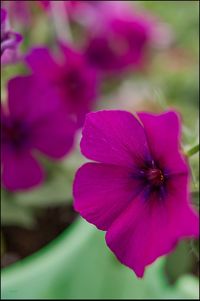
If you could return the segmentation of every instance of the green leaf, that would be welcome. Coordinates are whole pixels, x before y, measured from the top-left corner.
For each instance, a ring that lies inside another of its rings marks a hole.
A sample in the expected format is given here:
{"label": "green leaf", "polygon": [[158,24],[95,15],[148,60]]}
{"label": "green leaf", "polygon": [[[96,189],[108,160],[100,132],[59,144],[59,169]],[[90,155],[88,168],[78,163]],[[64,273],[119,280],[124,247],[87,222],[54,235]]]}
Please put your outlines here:
{"label": "green leaf", "polygon": [[199,152],[199,144],[196,145],[191,148],[186,152],[188,157],[189,157]]}

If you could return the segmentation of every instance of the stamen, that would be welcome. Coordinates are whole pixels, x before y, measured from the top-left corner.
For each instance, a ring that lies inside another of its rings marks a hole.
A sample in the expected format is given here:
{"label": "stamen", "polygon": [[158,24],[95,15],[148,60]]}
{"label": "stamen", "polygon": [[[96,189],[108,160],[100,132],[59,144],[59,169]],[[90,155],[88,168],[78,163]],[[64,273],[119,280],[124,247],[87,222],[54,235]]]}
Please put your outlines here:
{"label": "stamen", "polygon": [[164,180],[164,176],[161,170],[157,168],[152,168],[148,170],[146,174],[147,179],[150,185],[151,184],[153,186],[161,186],[159,185],[163,184]]}

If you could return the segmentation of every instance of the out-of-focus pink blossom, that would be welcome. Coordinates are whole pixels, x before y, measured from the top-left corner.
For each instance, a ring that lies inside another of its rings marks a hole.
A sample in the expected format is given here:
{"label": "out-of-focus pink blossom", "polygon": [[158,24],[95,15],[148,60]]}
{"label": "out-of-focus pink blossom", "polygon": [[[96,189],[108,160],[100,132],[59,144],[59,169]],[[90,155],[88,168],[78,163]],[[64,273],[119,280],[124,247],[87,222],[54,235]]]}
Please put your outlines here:
{"label": "out-of-focus pink blossom", "polygon": [[2,175],[2,185],[7,189],[13,191],[27,189],[39,184],[44,180],[44,172],[38,157],[41,153],[54,160],[62,159],[71,149],[76,128],[73,121],[63,111],[59,99],[52,89],[48,86],[41,85],[34,76],[23,76],[14,78],[8,82],[8,101],[1,106],[1,153]]}
{"label": "out-of-focus pink blossom", "polygon": [[27,56],[26,60],[28,64],[37,78],[44,81],[56,90],[59,96],[65,105],[67,111],[75,116],[79,125],[83,124],[85,114],[90,111],[92,107],[97,95],[98,81],[96,71],[87,62],[84,55],[72,48],[66,45],[60,44],[61,57],[53,55],[47,48],[37,48],[32,50]]}
{"label": "out-of-focus pink blossom", "polygon": [[7,14],[6,10],[2,9],[1,10],[1,63],[3,63],[4,64],[13,62],[15,60],[17,56],[17,49],[18,45],[21,41],[22,40],[22,36],[18,33],[15,32],[11,30],[7,19]]}
{"label": "out-of-focus pink blossom", "polygon": [[153,24],[147,17],[136,11],[130,9],[120,1],[117,3],[109,1],[107,1],[98,5],[98,9],[96,11],[95,20],[92,21],[87,28],[87,41],[85,47],[86,56],[91,64],[103,72],[121,71],[127,68],[138,68],[142,63],[150,47]]}

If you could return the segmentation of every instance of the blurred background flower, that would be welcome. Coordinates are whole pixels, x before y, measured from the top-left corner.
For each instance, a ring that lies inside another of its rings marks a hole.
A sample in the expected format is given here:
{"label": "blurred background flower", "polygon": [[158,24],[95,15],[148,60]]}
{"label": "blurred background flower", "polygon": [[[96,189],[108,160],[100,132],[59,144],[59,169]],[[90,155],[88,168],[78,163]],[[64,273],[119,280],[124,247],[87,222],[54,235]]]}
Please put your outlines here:
{"label": "blurred background flower", "polygon": [[5,9],[1,9],[1,63],[4,64],[14,62],[15,59],[16,61],[17,55],[17,47],[20,42],[21,42],[22,38],[22,37],[20,34],[13,31],[9,28],[9,24],[8,19],[7,12]]}
{"label": "blurred background flower", "polygon": [[[150,40],[151,28],[152,24],[146,20],[143,16],[139,16],[135,13],[131,14],[129,9],[123,11],[124,8],[121,2],[117,3],[106,1],[105,3],[99,4],[95,20],[88,27],[88,40],[86,43],[86,55],[90,63],[99,69],[105,72],[114,71],[117,73],[121,70],[139,65],[144,57]],[[117,7],[121,4],[119,8]]]}
{"label": "blurred background flower", "polygon": [[37,151],[41,152],[53,159],[59,159],[65,156],[72,147],[75,130],[75,126],[67,115],[63,112],[61,104],[59,100],[49,86],[46,87],[36,80],[34,76],[28,76],[24,77],[17,77],[9,81],[8,86],[8,106],[1,107],[1,152],[2,176],[3,186],[10,190],[18,190],[26,189],[41,183],[44,177],[42,169],[35,159],[36,154],[33,154]]}
{"label": "blurred background flower", "polygon": [[77,123],[79,124],[83,123],[85,115],[88,112],[94,107],[93,103],[97,96],[97,75],[95,71],[87,62],[83,54],[80,53],[68,45],[60,44],[59,51],[60,49],[60,53],[55,59],[50,53],[47,48],[43,48],[33,49],[26,59],[28,64],[32,70],[34,75],[37,76],[40,81],[43,81],[48,84],[50,89],[54,88],[62,100],[67,112],[75,115]]}

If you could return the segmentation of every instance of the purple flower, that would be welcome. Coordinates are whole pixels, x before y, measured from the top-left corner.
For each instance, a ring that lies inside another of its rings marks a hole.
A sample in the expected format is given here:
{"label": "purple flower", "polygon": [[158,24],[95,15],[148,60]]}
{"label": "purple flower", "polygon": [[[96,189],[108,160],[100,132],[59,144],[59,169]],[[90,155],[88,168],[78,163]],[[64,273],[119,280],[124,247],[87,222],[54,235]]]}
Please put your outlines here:
{"label": "purple flower", "polygon": [[97,78],[95,70],[89,66],[83,55],[69,47],[62,45],[60,48],[62,57],[60,61],[56,57],[51,54],[47,48],[41,48],[33,49],[31,53],[27,57],[26,61],[36,76],[41,80],[43,80],[52,87],[54,87],[65,105],[68,112],[74,114],[77,118],[79,124],[82,124],[86,113],[90,111],[97,94]]}
{"label": "purple flower", "polygon": [[187,163],[180,150],[180,130],[179,119],[176,113],[171,111],[158,115],[154,115],[146,113],[139,113],[137,120],[132,114],[125,111],[101,111],[87,115],[83,131],[83,136],[81,142],[81,151],[86,157],[99,163],[86,163],[78,170],[75,178],[73,191],[75,200],[74,207],[85,219],[101,230],[107,231],[106,236],[107,244],[121,262],[135,271],[138,277],[142,277],[146,266],[150,264],[160,256],[167,254],[174,248],[179,239],[189,236],[197,236],[199,229],[198,217],[191,207],[188,189],[189,172]]}
{"label": "purple flower", "polygon": [[6,10],[2,9],[1,10],[1,61],[3,64],[8,63],[14,60],[15,57],[16,59],[16,49],[18,45],[21,41],[22,40],[22,36],[20,34],[16,33],[9,29],[8,21],[7,18],[7,14]]}
{"label": "purple flower", "polygon": [[143,61],[149,48],[150,41],[151,39],[152,25],[148,18],[135,13],[130,13],[130,7],[127,13],[127,6],[122,3],[111,3],[111,1],[106,1],[100,5],[98,5],[95,22],[93,19],[93,24],[89,24],[87,41],[85,47],[85,52],[88,59],[91,64],[100,70],[106,72],[110,71],[112,72],[121,71],[128,68],[138,68]]}
{"label": "purple flower", "polygon": [[75,127],[71,120],[64,114],[59,100],[57,100],[56,96],[51,89],[47,89],[39,84],[33,76],[28,76],[24,77],[17,77],[9,81],[8,86],[8,102],[1,107],[1,149],[2,177],[2,182],[4,187],[13,191],[30,188],[41,183],[44,178],[44,173],[42,167],[37,158],[40,153],[45,155],[52,159],[56,160],[62,158],[68,153],[72,146]]}

